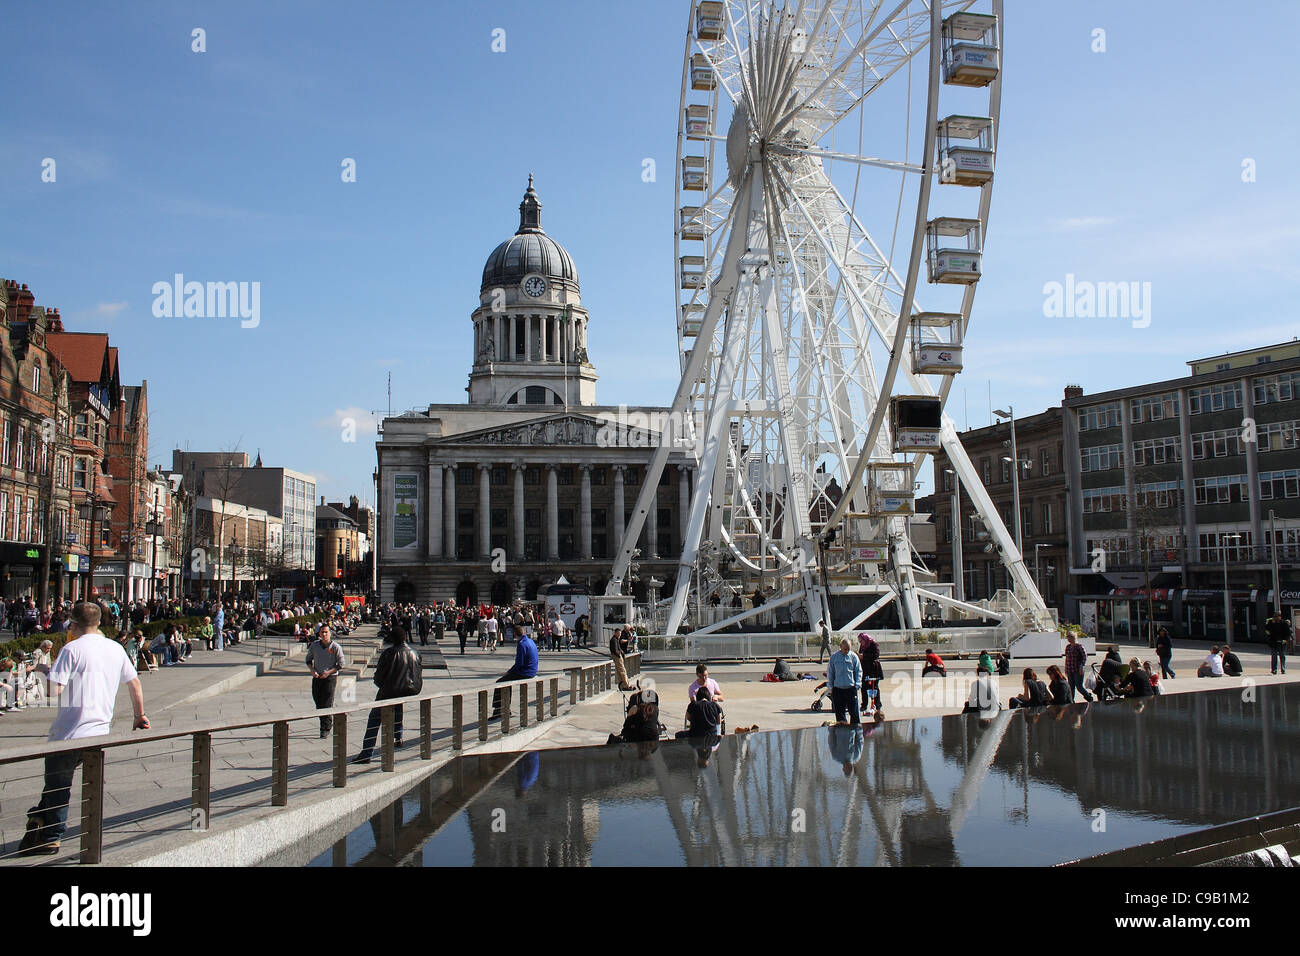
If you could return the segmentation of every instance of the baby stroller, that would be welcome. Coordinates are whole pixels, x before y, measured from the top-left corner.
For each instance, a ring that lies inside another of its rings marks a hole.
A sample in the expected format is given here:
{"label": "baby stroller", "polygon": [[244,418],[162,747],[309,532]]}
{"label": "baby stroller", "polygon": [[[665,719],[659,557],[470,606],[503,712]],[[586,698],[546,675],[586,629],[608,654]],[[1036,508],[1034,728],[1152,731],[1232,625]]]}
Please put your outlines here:
{"label": "baby stroller", "polygon": [[[1095,686],[1094,691],[1098,701],[1121,700],[1123,696],[1119,691],[1117,684],[1113,684],[1103,680],[1100,675],[1100,670],[1097,663],[1090,664]],[[1122,668],[1127,671],[1127,664]],[[1124,679],[1121,674],[1120,680]]]}

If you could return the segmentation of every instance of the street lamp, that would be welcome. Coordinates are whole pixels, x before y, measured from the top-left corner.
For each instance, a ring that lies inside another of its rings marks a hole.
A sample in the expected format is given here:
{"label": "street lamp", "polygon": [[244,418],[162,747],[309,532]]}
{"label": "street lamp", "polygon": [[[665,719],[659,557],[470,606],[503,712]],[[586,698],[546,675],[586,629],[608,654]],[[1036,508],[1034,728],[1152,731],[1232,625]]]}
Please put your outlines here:
{"label": "street lamp", "polygon": [[1227,562],[1227,545],[1223,542],[1240,540],[1241,534],[1221,535],[1219,538],[1221,546],[1223,563],[1224,583],[1225,636],[1224,643],[1230,644],[1232,639],[1232,627],[1230,593],[1228,587]]}
{"label": "street lamp", "polygon": [[1009,420],[1011,435],[1011,459],[1014,465],[1013,475],[1014,525],[1017,552],[1023,557],[1019,479],[1019,472],[1020,468],[1013,406],[1009,405],[1007,410],[994,410],[995,415]]}
{"label": "street lamp", "polygon": [[80,519],[89,523],[88,562],[87,593],[83,596],[83,600],[88,600],[93,596],[97,530],[97,524],[109,521],[110,508],[99,503],[98,488],[98,462],[91,477],[91,492],[89,500],[78,505],[78,514]]}
{"label": "street lamp", "polygon": [[952,547],[953,551],[955,596],[958,601],[965,601],[964,560],[960,515],[960,482],[953,468],[944,468],[944,474],[952,476],[953,490],[951,500]]}

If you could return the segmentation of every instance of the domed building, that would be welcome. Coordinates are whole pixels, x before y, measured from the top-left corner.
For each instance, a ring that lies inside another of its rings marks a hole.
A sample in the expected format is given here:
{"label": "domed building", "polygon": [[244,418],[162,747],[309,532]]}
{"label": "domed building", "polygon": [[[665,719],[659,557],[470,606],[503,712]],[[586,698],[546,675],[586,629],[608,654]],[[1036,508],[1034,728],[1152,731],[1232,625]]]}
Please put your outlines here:
{"label": "domed building", "polygon": [[[563,577],[578,592],[602,593],[669,409],[596,405],[596,372],[588,354],[588,313],[582,305],[578,270],[572,255],[542,228],[542,206],[531,177],[519,209],[518,229],[487,256],[479,284],[478,305],[471,314],[471,359],[467,404],[437,404],[385,419],[377,446],[379,491],[378,571],[382,601],[496,603],[535,598],[539,589]],[[642,601],[662,582],[673,582],[689,505],[694,458],[675,447],[652,505],[656,520],[644,522],[631,589]]]}
{"label": "domed building", "polygon": [[520,207],[520,225],[515,234],[496,247],[486,261],[482,277],[479,308],[473,313],[474,345],[469,390],[472,404],[595,405],[596,375],[586,353],[588,315],[582,307],[577,269],[570,254],[541,228],[541,205],[531,178]]}

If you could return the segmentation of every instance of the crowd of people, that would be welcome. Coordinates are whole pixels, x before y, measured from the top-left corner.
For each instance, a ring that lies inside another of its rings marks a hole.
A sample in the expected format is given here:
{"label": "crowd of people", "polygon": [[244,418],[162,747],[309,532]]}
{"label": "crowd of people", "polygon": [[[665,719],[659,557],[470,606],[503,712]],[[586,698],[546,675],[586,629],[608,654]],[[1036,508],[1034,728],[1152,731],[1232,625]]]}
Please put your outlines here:
{"label": "crowd of people", "polygon": [[494,652],[501,644],[516,643],[520,634],[527,633],[540,649],[558,651],[587,647],[592,645],[592,627],[589,614],[579,615],[571,627],[555,609],[529,602],[517,601],[509,605],[475,604],[462,606],[450,601],[428,604],[389,604],[367,609],[365,620],[381,623],[381,632],[387,634],[392,627],[402,628],[413,642],[417,639],[422,646],[440,642],[450,633],[455,633],[461,654],[465,654],[469,644]]}

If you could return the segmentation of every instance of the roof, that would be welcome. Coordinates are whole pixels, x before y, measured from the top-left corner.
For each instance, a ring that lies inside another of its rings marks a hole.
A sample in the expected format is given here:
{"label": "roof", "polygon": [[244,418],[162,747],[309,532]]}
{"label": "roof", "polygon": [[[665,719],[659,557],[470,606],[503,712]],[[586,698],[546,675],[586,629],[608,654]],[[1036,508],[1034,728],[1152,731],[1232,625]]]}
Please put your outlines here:
{"label": "roof", "polygon": [[327,505],[318,505],[316,508],[316,518],[318,523],[322,520],[344,520],[355,525],[355,521],[348,515],[334,508]]}
{"label": "roof", "polygon": [[107,369],[111,375],[117,349],[109,347],[107,333],[63,332],[46,335],[46,344],[49,350],[54,353],[74,381],[84,383],[100,381],[105,369],[106,357],[112,357]]}
{"label": "roof", "polygon": [[530,175],[528,188],[520,205],[520,225],[516,234],[497,246],[486,261],[482,278],[482,288],[510,283],[531,274],[563,279],[578,283],[577,270],[572,258],[564,248],[544,232],[541,225],[541,204],[534,189]]}

